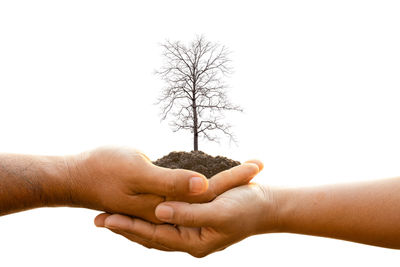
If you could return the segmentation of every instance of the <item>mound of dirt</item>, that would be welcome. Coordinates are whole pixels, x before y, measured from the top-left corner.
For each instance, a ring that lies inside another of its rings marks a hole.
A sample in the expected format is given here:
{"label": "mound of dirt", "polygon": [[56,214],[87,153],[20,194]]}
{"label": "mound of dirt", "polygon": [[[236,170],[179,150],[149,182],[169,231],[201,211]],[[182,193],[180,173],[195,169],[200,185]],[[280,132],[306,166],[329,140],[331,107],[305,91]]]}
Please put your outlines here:
{"label": "mound of dirt", "polygon": [[158,166],[165,167],[173,169],[178,169],[176,168],[192,170],[200,173],[204,175],[209,178],[220,172],[231,168],[235,166],[240,165],[240,162],[229,159],[225,157],[219,156],[214,157],[205,153],[201,151],[182,152],[178,152],[174,151],[152,163]]}

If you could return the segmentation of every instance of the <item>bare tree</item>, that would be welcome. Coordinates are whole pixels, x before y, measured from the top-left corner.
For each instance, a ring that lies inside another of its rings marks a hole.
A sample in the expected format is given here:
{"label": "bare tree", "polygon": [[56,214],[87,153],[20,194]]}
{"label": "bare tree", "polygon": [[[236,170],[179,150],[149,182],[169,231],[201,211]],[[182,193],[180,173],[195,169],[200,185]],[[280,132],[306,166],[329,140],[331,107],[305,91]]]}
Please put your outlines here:
{"label": "bare tree", "polygon": [[158,100],[158,104],[161,104],[161,119],[165,120],[168,116],[172,117],[171,124],[174,132],[181,130],[190,130],[193,135],[194,150],[198,151],[198,140],[201,136],[210,141],[219,141],[218,134],[213,132],[218,131],[228,136],[232,141],[236,141],[231,129],[231,125],[222,122],[223,118],[223,111],[228,110],[243,111],[239,106],[231,104],[227,97],[226,92],[227,87],[223,80],[226,75],[231,73],[230,61],[228,57],[229,53],[226,47],[218,44],[207,41],[203,36],[199,36],[187,46],[178,41],[173,42],[167,41],[162,45],[165,62],[161,69],[156,72],[165,81],[166,86]]}

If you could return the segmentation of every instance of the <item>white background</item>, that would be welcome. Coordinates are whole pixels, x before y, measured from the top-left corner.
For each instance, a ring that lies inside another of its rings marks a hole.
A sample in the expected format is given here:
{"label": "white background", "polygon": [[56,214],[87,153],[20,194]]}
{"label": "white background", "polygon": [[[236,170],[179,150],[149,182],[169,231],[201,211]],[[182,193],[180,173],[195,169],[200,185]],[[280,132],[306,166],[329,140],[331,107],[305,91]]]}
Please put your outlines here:
{"label": "white background", "polygon": [[[226,139],[219,145],[200,141],[200,149],[214,155],[220,154],[243,161],[250,158],[260,158],[267,167],[256,179],[260,183],[287,186],[305,186],[400,176],[400,6],[397,1],[100,1],[14,1],[0,1],[0,150],[5,152],[67,155],[106,144],[128,145],[141,149],[154,160],[173,150],[192,150],[191,133],[173,134],[166,123],[160,123],[157,106],[153,105],[163,85],[153,73],[161,62],[159,43],[166,39],[188,41],[200,34],[231,48],[235,73],[227,80],[231,87],[230,98],[245,109],[244,114],[228,114],[227,118],[233,125],[240,144],[230,146]],[[0,218],[0,266],[152,266],[159,264],[166,266],[247,266],[399,266],[400,254],[396,251],[323,238],[284,234],[264,235],[250,238],[221,252],[199,259],[180,253],[169,253],[146,249],[103,229],[94,228],[92,221],[97,212],[81,209],[58,208],[29,211]]]}

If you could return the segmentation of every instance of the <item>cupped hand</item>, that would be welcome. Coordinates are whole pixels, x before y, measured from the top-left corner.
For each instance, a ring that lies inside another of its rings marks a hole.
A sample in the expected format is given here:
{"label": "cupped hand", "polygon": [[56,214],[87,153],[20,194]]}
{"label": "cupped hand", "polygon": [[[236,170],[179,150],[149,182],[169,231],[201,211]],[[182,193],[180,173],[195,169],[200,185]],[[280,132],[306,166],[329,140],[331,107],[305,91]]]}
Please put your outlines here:
{"label": "cupped hand", "polygon": [[210,201],[220,194],[231,188],[248,183],[259,171],[257,164],[251,163],[242,164],[234,176],[227,172],[222,175],[217,175],[208,181],[202,174],[190,170],[162,168],[152,164],[148,157],[135,149],[110,147],[102,147],[97,149],[67,158],[67,162],[71,184],[71,200],[75,206],[84,207],[104,211],[108,213],[118,213],[142,218],[152,222],[161,223],[155,216],[155,209],[158,204],[166,200],[178,200],[188,202],[205,202]]}
{"label": "cupped hand", "polygon": [[179,202],[166,202],[159,205],[156,210],[157,218],[170,224],[157,225],[140,219],[121,215],[113,215],[103,214],[101,218],[108,229],[146,247],[169,251],[181,251],[186,252],[196,257],[202,257],[225,248],[251,235],[277,231],[278,221],[276,217],[273,193],[266,187],[256,184],[248,184],[230,190],[222,194],[210,203],[194,204]]}

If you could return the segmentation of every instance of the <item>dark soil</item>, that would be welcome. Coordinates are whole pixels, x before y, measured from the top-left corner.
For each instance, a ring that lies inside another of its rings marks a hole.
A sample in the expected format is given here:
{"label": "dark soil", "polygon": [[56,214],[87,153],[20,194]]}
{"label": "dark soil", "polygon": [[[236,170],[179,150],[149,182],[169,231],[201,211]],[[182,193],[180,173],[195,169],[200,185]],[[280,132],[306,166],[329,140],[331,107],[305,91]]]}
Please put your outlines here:
{"label": "dark soil", "polygon": [[192,170],[200,173],[204,175],[209,178],[220,172],[231,168],[240,164],[240,162],[229,159],[225,157],[219,156],[214,157],[205,153],[201,151],[193,151],[189,152],[172,152],[165,156],[153,162],[156,165],[173,169],[178,169],[176,168]]}

